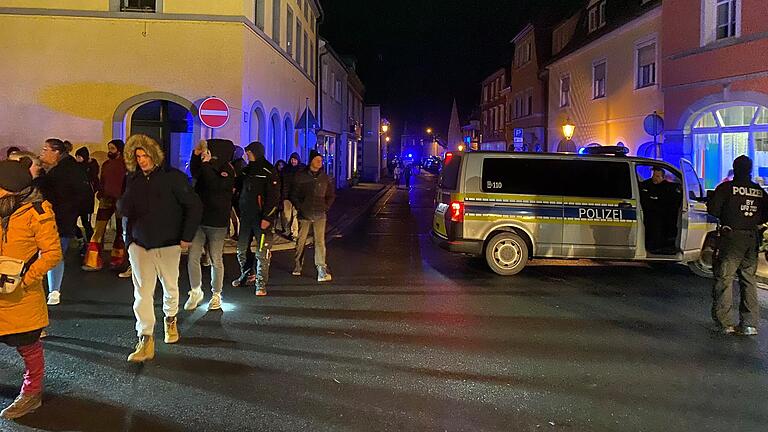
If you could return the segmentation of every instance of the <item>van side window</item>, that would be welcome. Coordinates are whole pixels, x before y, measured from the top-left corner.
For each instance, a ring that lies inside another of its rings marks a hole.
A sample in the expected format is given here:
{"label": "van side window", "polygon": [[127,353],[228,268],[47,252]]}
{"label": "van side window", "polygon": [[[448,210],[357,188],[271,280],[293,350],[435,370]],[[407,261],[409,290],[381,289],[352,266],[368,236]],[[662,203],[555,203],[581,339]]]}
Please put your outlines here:
{"label": "van side window", "polygon": [[493,158],[487,158],[483,161],[482,184],[482,191],[491,193],[562,196],[563,184],[561,177],[561,173],[566,161],[554,159]]}
{"label": "van side window", "polygon": [[566,184],[564,195],[574,197],[632,199],[631,176],[629,164],[625,162],[578,160],[568,160],[567,165],[562,172],[563,180]]}
{"label": "van side window", "polygon": [[456,190],[461,166],[462,156],[455,154],[451,157],[446,159],[445,164],[440,177],[439,188],[447,190]]}

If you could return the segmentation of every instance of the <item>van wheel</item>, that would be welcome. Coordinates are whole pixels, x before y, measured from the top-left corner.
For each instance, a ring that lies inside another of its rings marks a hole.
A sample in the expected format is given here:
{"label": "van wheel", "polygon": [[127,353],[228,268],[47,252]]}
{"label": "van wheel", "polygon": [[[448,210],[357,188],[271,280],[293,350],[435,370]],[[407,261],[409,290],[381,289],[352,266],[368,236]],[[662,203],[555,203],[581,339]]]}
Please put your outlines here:
{"label": "van wheel", "polygon": [[514,275],[518,273],[526,266],[529,255],[528,247],[525,241],[519,235],[512,233],[506,232],[495,235],[488,243],[485,250],[486,262],[493,271],[499,275],[508,276]]}
{"label": "van wheel", "polygon": [[702,260],[698,260],[687,263],[690,270],[697,276],[710,279],[714,278],[714,274],[712,265],[706,263]]}

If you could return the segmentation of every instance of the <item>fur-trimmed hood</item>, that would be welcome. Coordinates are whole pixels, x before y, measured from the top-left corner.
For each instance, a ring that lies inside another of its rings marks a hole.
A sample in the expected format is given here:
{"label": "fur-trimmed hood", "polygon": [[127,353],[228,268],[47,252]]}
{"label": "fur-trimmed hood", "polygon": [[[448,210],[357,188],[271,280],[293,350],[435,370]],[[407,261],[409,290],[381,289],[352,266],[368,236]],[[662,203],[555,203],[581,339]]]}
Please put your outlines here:
{"label": "fur-trimmed hood", "polygon": [[152,138],[148,136],[140,134],[136,134],[131,136],[126,143],[124,151],[124,159],[127,170],[132,173],[137,171],[137,165],[135,155],[135,151],[141,148],[151,157],[155,165],[159,167],[163,165],[165,155],[160,145]]}

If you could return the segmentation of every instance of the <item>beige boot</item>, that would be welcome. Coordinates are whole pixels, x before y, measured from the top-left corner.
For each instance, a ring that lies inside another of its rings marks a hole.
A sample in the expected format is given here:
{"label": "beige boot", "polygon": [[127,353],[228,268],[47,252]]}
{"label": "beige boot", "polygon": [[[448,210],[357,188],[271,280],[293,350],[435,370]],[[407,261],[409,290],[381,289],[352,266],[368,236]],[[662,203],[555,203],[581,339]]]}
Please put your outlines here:
{"label": "beige boot", "polygon": [[40,393],[29,395],[21,393],[13,403],[0,412],[0,418],[11,420],[25,416],[27,414],[32,412],[41,406],[42,394]]}
{"label": "beige boot", "polygon": [[154,340],[153,336],[144,335],[140,337],[135,349],[133,353],[129,355],[128,360],[130,362],[139,363],[153,359],[155,355],[155,349]]}
{"label": "beige boot", "polygon": [[177,317],[166,317],[164,321],[165,334],[165,338],[164,340],[166,344],[173,344],[179,341],[179,334],[177,324]]}

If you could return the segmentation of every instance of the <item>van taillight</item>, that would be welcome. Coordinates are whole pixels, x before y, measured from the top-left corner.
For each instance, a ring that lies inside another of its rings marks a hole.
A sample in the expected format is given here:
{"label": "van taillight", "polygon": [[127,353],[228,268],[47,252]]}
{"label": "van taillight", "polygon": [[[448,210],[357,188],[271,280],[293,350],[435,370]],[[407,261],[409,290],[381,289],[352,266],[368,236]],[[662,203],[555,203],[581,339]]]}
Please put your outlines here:
{"label": "van taillight", "polygon": [[459,201],[455,201],[450,204],[451,216],[451,221],[460,223],[464,221],[464,203]]}

